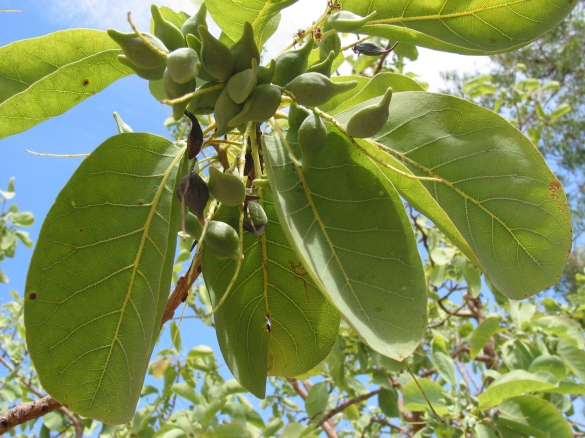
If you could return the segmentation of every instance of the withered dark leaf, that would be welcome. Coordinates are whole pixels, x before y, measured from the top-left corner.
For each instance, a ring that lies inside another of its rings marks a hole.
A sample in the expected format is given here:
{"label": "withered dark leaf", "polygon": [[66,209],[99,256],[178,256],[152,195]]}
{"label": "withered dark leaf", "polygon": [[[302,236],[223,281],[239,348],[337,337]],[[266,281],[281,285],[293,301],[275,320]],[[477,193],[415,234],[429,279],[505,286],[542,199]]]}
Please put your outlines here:
{"label": "withered dark leaf", "polygon": [[209,199],[209,191],[206,183],[197,173],[189,172],[181,179],[177,189],[177,195],[180,200],[185,203],[198,219],[202,226],[205,222],[204,210]]}
{"label": "withered dark leaf", "polygon": [[202,129],[196,117],[189,111],[185,110],[185,114],[191,121],[192,126],[188,136],[188,158],[191,159],[195,158],[201,150],[203,142],[203,134]]}

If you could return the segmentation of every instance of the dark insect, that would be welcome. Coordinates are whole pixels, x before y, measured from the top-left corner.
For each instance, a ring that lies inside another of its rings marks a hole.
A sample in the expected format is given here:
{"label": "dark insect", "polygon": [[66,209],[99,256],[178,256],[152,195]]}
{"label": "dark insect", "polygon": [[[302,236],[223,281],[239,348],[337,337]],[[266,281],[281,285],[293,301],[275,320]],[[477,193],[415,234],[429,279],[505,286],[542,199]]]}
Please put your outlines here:
{"label": "dark insect", "polygon": [[209,191],[206,183],[197,173],[189,172],[181,179],[177,189],[177,197],[194,213],[201,225],[204,225],[205,221],[204,210],[209,199]]}
{"label": "dark insect", "polygon": [[192,159],[196,157],[200,151],[203,143],[203,134],[202,129],[196,117],[189,111],[185,110],[185,115],[191,120],[192,126],[188,136],[188,158]]}
{"label": "dark insect", "polygon": [[356,44],[353,48],[354,53],[369,56],[379,56],[388,53],[392,52],[398,43],[397,41],[390,49],[385,49],[377,44],[368,42]]}

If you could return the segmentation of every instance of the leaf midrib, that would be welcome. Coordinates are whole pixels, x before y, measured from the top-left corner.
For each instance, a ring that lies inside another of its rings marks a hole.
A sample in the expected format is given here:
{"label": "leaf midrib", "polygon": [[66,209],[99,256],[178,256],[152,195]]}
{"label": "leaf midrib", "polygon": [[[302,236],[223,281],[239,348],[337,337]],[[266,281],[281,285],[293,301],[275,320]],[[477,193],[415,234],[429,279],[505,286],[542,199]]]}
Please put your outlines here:
{"label": "leaf midrib", "polygon": [[141,242],[133,265],[133,269],[128,290],[124,302],[120,311],[120,317],[111,343],[109,347],[108,355],[104,364],[102,374],[97,385],[90,404],[90,410],[96,398],[97,393],[101,387],[102,381],[106,373],[115,343],[118,342],[123,347],[118,338],[119,331],[123,321],[126,308],[131,296],[134,284],[134,280],[139,267],[142,253],[150,230],[150,226],[158,205],[158,203],[166,187],[166,184],[178,162],[181,160],[187,147],[183,147],[179,151],[165,172],[156,194],[153,200],[143,231]]}

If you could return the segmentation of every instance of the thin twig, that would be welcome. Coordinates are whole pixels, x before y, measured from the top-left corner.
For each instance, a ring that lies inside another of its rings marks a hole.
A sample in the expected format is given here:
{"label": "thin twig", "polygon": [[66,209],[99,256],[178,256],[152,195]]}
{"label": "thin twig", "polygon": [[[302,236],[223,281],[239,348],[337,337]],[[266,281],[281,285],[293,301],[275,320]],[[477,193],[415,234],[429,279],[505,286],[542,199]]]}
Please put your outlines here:
{"label": "thin twig", "polygon": [[381,390],[381,387],[379,389],[359,396],[346,401],[337,407],[326,412],[320,420],[315,425],[320,426],[325,422],[337,414],[341,412],[351,405],[355,404],[368,399],[378,394]]}

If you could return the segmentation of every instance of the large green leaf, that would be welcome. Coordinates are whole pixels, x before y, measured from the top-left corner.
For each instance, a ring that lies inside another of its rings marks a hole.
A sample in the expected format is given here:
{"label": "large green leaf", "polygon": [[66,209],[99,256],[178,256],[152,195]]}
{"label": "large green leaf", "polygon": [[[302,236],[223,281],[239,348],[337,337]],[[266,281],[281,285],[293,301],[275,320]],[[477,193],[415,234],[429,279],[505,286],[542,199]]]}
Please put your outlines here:
{"label": "large green leaf", "polygon": [[454,362],[447,350],[444,338],[436,334],[431,343],[431,356],[433,364],[443,379],[453,388],[457,388],[457,380]]}
{"label": "large green leaf", "polygon": [[405,385],[402,391],[404,400],[404,406],[403,411],[408,411],[423,412],[430,409],[427,400],[428,399],[437,413],[441,415],[449,412],[444,398],[445,390],[437,383],[425,378],[419,378],[418,383],[424,392],[424,396],[416,381],[411,381]]}
{"label": "large green leaf", "polygon": [[374,0],[345,0],[342,8],[364,16],[374,11],[378,12],[366,26],[360,29],[359,34],[375,35],[413,43],[417,45],[439,50],[468,54],[487,54],[513,50],[538,38],[558,25],[575,8],[576,2],[561,0],[476,0],[464,2],[449,2],[445,0],[402,0],[398,1]]}
{"label": "large green leaf", "polygon": [[557,336],[566,340],[582,351],[585,346],[585,340],[581,325],[572,319],[555,315],[549,315],[542,317],[533,319],[531,323],[544,329],[544,331]]}
{"label": "large green leaf", "polygon": [[[263,192],[263,203],[269,222],[262,240],[262,250],[265,254],[268,273],[264,271],[261,251],[254,233],[244,233],[244,258],[239,276],[228,298],[215,315],[217,336],[223,356],[230,369],[241,385],[260,398],[264,397],[267,374],[292,377],[309,371],[325,358],[333,346],[338,332],[340,318],[332,305],[326,301],[304,269],[289,244],[276,215],[270,193]],[[235,272],[236,262],[232,260],[218,260],[204,247],[202,261],[203,273],[214,307],[223,296]],[[238,209],[221,207],[215,219],[225,221],[238,229]],[[267,314],[271,325],[271,331],[266,330]]]}
{"label": "large green leaf", "polygon": [[169,292],[176,241],[180,220],[180,204],[174,193],[177,181],[185,169],[186,161],[180,166],[184,149],[161,137],[143,133],[126,133],[109,138],[86,158],[60,193],[45,219],[29,269],[25,292],[25,322],[28,348],[42,384],[48,393],[78,414],[110,424],[119,424],[132,419],[152,349],[156,339]]}
{"label": "large green leaf", "polygon": [[242,0],[235,2],[231,0],[206,0],[205,3],[209,12],[213,19],[221,29],[231,40],[236,41],[242,36],[244,23],[248,22],[253,25],[255,38],[260,36],[266,27],[270,28],[269,33],[273,32],[274,23],[269,23],[281,10],[295,3],[298,0]]}
{"label": "large green leaf", "polygon": [[570,425],[560,412],[548,401],[532,396],[518,396],[504,402],[497,406],[500,412],[499,419],[499,424],[510,428],[527,436],[538,438],[572,438],[573,434]]}
{"label": "large green leaf", "polygon": [[[422,177],[442,178],[443,182],[411,180],[390,170],[386,173],[406,200],[436,223],[472,262],[481,266],[498,290],[511,299],[523,299],[555,284],[562,274],[564,265],[572,244],[571,218],[564,190],[538,151],[523,134],[498,115],[473,103],[452,96],[423,92],[402,92],[393,96],[388,123],[373,139],[390,150],[390,154],[381,152],[371,145],[366,147],[392,165]],[[341,123],[345,123],[361,108],[379,102],[379,97],[360,104],[335,116]],[[364,140],[359,141],[364,145],[369,144]]]}
{"label": "large green leaf", "polygon": [[523,370],[513,370],[496,379],[487,390],[479,394],[480,409],[486,409],[497,405],[505,400],[521,394],[532,392],[547,392],[558,387],[558,382],[551,373],[544,371],[539,371],[535,373],[530,373]]}
{"label": "large green leaf", "polygon": [[410,223],[401,200],[391,183],[376,176],[376,167],[336,131],[329,132],[324,150],[313,162],[313,166],[306,174],[302,173],[297,161],[293,164],[291,153],[299,160],[300,155],[296,131],[288,131],[285,142],[278,136],[264,136],[264,153],[279,218],[291,242],[314,280],[367,345],[386,356],[400,361],[412,353],[422,337],[426,326],[426,285],[420,257]]}
{"label": "large green leaf", "polygon": [[0,48],[0,139],[23,132],[41,122],[60,115],[87,98],[101,91],[115,81],[132,73],[127,67],[121,65],[115,57],[122,52],[116,44],[105,32],[87,29],[73,29],[54,33],[41,37],[18,41]]}
{"label": "large green leaf", "polygon": [[557,342],[557,354],[563,359],[575,376],[577,376],[581,381],[585,381],[585,351],[576,347],[569,342],[563,339],[559,339]]}
{"label": "large green leaf", "polygon": [[500,318],[497,316],[491,316],[482,321],[473,332],[470,339],[470,356],[474,360],[483,348],[488,342],[490,338],[500,331],[504,330],[499,323]]}

